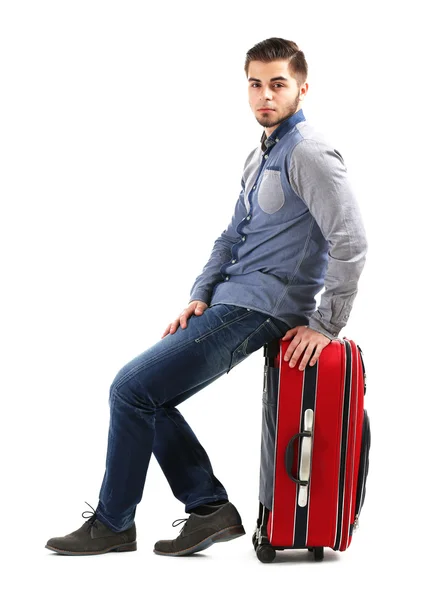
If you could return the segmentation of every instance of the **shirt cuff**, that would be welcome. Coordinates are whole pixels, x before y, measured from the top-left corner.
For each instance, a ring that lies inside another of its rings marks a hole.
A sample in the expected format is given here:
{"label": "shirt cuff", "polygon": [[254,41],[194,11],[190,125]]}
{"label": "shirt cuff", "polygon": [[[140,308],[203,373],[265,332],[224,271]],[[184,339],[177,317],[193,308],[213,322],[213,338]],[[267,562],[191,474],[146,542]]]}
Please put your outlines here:
{"label": "shirt cuff", "polygon": [[195,300],[203,302],[209,305],[210,298],[210,294],[207,292],[196,292],[189,300],[189,304],[193,301]]}
{"label": "shirt cuff", "polygon": [[313,317],[310,317],[308,327],[309,328],[318,332],[326,336],[331,340],[337,339],[338,337],[339,331],[334,331],[333,328],[330,332],[320,321]]}

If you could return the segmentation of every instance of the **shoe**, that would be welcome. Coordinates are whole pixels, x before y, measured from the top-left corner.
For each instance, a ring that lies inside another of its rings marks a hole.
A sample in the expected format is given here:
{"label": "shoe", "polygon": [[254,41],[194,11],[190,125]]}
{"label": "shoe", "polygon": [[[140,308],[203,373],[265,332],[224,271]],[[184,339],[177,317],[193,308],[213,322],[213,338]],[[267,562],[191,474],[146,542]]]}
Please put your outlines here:
{"label": "shoe", "polygon": [[192,513],[189,518],[176,520],[171,525],[175,527],[185,521],[185,524],[181,530],[179,536],[173,540],[161,540],[157,542],[154,547],[154,552],[157,554],[173,556],[182,556],[189,555],[207,548],[214,543],[229,541],[245,534],[240,515],[234,505],[230,502],[227,502],[210,514],[200,514]]}
{"label": "shoe", "polygon": [[[119,532],[115,532],[98,520],[94,508],[92,516],[77,530],[63,537],[56,537],[49,539],[45,547],[60,554],[69,555],[89,555],[100,554],[112,551],[133,551],[137,550],[135,522],[129,529]],[[81,515],[85,518],[85,513],[90,513],[90,511],[84,511]]]}

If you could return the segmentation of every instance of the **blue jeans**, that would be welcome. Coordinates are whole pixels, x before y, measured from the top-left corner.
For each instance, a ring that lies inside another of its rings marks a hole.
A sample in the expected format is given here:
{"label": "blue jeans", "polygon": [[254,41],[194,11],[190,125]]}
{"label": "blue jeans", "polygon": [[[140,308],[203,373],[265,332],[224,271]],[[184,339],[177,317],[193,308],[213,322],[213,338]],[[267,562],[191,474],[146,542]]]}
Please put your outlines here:
{"label": "blue jeans", "polygon": [[[228,498],[225,488],[215,476],[208,455],[176,406],[223,375],[271,340],[282,337],[289,328],[284,322],[257,311],[228,304],[219,304],[205,309],[202,315],[193,315],[188,319],[186,328],[178,327],[174,334],[169,334],[125,365],[117,374],[110,387],[110,420],[105,472],[96,509],[97,517],[116,532],[130,527],[134,521],[137,504],[141,501],[148,467],[152,452],[161,467],[175,497],[185,504],[186,513],[204,503]],[[297,325],[307,323],[297,320]]]}

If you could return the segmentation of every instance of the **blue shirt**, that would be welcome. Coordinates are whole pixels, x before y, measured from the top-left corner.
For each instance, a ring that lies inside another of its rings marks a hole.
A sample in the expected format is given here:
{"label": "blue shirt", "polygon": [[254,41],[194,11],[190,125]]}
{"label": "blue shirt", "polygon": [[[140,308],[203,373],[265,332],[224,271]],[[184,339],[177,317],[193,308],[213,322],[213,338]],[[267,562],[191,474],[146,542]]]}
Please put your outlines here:
{"label": "blue shirt", "polygon": [[[306,120],[301,108],[279,125],[267,139],[263,131],[261,145],[252,150],[245,161],[241,183],[241,191],[230,222],[215,241],[210,257],[191,288],[189,300],[201,300],[210,306],[223,303],[254,309],[282,321],[291,328],[302,323],[334,340],[347,322],[357,291],[357,284],[365,262],[367,240],[359,207],[348,178],[343,158]],[[325,287],[317,309],[315,296]]]}

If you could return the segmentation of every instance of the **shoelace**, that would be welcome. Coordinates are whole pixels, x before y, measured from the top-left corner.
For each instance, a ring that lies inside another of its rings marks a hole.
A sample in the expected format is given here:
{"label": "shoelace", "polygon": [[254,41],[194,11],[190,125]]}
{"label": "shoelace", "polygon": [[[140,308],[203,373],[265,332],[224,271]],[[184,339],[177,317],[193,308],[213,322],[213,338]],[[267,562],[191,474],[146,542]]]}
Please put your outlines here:
{"label": "shoelace", "polygon": [[[95,522],[96,518],[97,520],[97,515],[95,510],[89,503],[85,501],[86,504],[92,508],[93,512],[89,511],[85,511],[82,513],[82,517],[86,519],[88,519],[89,525],[89,526],[87,530],[89,533],[92,527],[96,527],[97,529],[97,525]],[[90,518],[86,517],[85,514],[88,513],[92,515]]]}
{"label": "shoelace", "polygon": [[[172,526],[175,527],[179,525],[183,522],[187,522],[188,520],[188,518],[182,518],[175,520],[172,524]],[[182,532],[185,526],[185,523],[184,526],[181,528],[180,533]]]}

